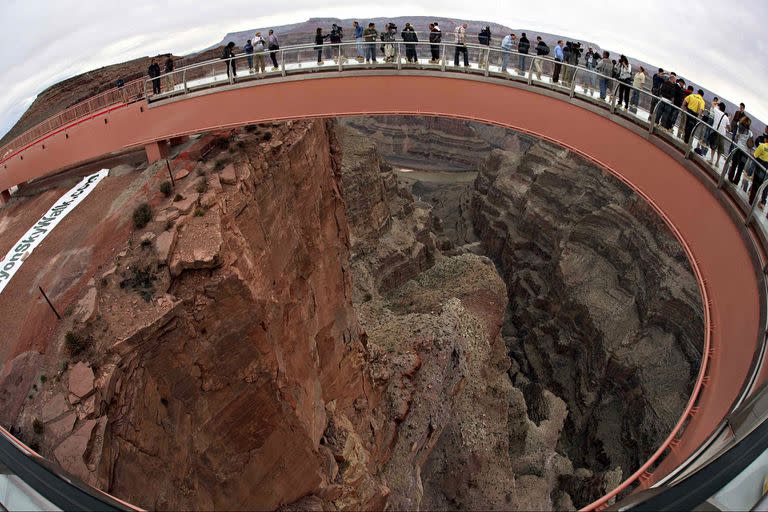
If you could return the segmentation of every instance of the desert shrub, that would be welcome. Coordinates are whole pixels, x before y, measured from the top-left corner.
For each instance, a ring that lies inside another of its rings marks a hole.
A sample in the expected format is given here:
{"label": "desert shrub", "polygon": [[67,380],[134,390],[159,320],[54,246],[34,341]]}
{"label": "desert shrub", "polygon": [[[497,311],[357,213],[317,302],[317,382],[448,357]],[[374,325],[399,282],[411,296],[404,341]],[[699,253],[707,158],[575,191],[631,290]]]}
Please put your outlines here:
{"label": "desert shrub", "polygon": [[174,198],[173,201],[176,202],[181,201],[185,198],[182,195],[177,193]]}
{"label": "desert shrub", "polygon": [[150,221],[152,217],[152,212],[150,206],[146,203],[142,203],[138,206],[137,206],[133,213],[133,221],[135,229],[141,229],[145,227]]}
{"label": "desert shrub", "polygon": [[38,418],[34,418],[32,426],[33,426],[33,431],[37,434],[39,435],[43,433],[44,429],[44,425],[42,421],[41,422]]}
{"label": "desert shrub", "polygon": [[208,189],[208,183],[206,179],[200,179],[196,187],[196,191],[201,194],[205,193]]}
{"label": "desert shrub", "polygon": [[72,356],[76,356],[81,354],[87,350],[90,346],[90,339],[83,335],[83,334],[72,331],[68,331],[65,335],[65,346],[68,353]]}
{"label": "desert shrub", "polygon": [[152,298],[154,294],[154,283],[156,276],[150,267],[140,267],[137,265],[131,267],[127,276],[119,284],[120,288],[125,289],[129,289],[137,292],[145,301],[149,302]]}
{"label": "desert shrub", "polygon": [[41,383],[45,383],[47,380],[47,376],[45,375],[41,375],[40,378]]}
{"label": "desert shrub", "polygon": [[258,126],[254,124],[250,124],[245,126],[245,130],[248,132],[253,132],[258,130]]}
{"label": "desert shrub", "polygon": [[197,217],[201,217],[205,215],[205,210],[204,210],[200,208],[196,208],[194,212],[194,216]]}
{"label": "desert shrub", "polygon": [[224,158],[219,158],[215,163],[214,167],[214,171],[219,171],[223,169],[231,160],[229,158],[223,157]]}
{"label": "desert shrub", "polygon": [[173,223],[171,220],[167,220],[165,225],[164,228],[165,231],[169,231],[173,227]]}
{"label": "desert shrub", "polygon": [[221,150],[227,149],[230,143],[229,139],[224,137],[218,137],[215,142],[215,146]]}
{"label": "desert shrub", "polygon": [[160,192],[166,197],[170,197],[170,196],[172,192],[172,186],[170,182],[168,181],[164,181],[160,184],[159,188]]}
{"label": "desert shrub", "polygon": [[262,140],[265,141],[270,141],[272,137],[272,132],[270,131],[266,131],[262,136]]}

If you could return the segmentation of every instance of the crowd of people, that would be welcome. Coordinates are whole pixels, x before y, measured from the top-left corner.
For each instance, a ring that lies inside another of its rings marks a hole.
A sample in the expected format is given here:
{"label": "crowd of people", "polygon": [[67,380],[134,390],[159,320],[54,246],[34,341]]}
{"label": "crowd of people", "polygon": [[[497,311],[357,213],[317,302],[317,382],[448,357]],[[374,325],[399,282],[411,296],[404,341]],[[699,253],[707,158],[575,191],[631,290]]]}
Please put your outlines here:
{"label": "crowd of people", "polygon": [[[754,201],[757,188],[765,181],[768,164],[768,130],[756,138],[751,130],[752,120],[746,113],[744,104],[729,116],[725,103],[715,97],[707,104],[703,90],[687,83],[675,73],[659,69],[651,79],[651,99],[649,109],[658,128],[689,143],[699,120],[706,124],[704,134],[699,134],[696,153],[705,158],[709,152],[709,163],[715,166],[736,148],[729,162],[728,179],[747,190],[747,180],[741,181],[744,170],[751,181],[750,202]],[[533,51],[537,57],[550,57],[553,62],[552,83],[572,87],[579,66],[591,72],[580,74],[580,83],[586,94],[607,101],[615,101],[618,108],[636,113],[648,78],[643,65],[634,70],[625,54],[613,59],[608,51],[599,52],[591,47],[584,50],[579,42],[558,40],[553,49],[538,35],[533,46],[526,33],[509,32],[500,37],[500,72],[508,73],[511,66],[519,76],[529,74],[541,80],[544,59],[538,58],[529,60],[528,55]],[[386,23],[380,32],[373,21],[366,25],[354,20],[351,33],[354,41],[355,60],[371,65],[380,61],[391,63],[398,59],[396,47],[398,28],[394,23]],[[430,64],[445,63],[448,59],[446,42],[453,46],[453,66],[469,67],[469,39],[467,22],[457,24],[450,41],[443,41],[443,33],[438,22],[431,22],[427,28]],[[243,47],[250,73],[266,73],[265,56],[270,56],[273,71],[279,69],[278,58],[279,40],[272,29],[265,40],[259,31]],[[342,51],[333,52],[333,45],[342,44],[345,30],[335,23],[326,34],[320,26],[315,30],[314,45],[319,66],[328,58],[345,59]],[[405,62],[411,64],[419,63],[419,34],[411,23],[406,23],[399,35],[405,47]],[[480,47],[479,62],[481,67],[488,67],[494,36],[489,25],[485,26],[476,35],[476,44]],[[225,46],[222,57],[228,60],[227,71],[230,76],[237,76],[233,41]],[[160,92],[160,66],[154,59],[149,69],[155,95]],[[164,65],[169,86],[173,86],[172,76],[173,62],[169,55]],[[759,207],[764,208],[768,194],[768,187],[760,199]],[[515,54],[517,59],[516,65],[510,66],[510,59]],[[752,153],[759,166],[747,155]]]}

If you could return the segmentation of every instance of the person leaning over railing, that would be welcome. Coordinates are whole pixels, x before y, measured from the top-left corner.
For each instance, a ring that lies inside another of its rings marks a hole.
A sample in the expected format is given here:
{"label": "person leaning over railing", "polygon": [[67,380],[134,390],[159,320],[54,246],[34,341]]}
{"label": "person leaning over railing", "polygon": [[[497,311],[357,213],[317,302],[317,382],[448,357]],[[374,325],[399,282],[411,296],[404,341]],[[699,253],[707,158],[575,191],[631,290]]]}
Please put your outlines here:
{"label": "person leaning over railing", "polygon": [[365,62],[377,63],[376,54],[376,42],[378,38],[378,32],[375,27],[375,23],[369,23],[367,28],[363,32],[363,38],[365,42]]}
{"label": "person leaning over railing", "polygon": [[749,146],[754,133],[750,130],[751,120],[748,116],[744,115],[740,117],[736,130],[735,141],[737,150],[733,155],[728,173],[728,178],[733,184],[738,186],[741,180],[742,173],[748,159],[747,154],[750,149]]}
{"label": "person leaning over railing", "polygon": [[468,51],[466,45],[466,35],[467,23],[458,24],[455,30],[455,43],[454,66],[459,67],[459,54],[463,53],[464,68],[469,67]]}
{"label": "person leaning over railing", "polygon": [[702,89],[698,89],[697,93],[693,93],[693,86],[689,86],[687,91],[691,92],[685,98],[683,104],[684,109],[689,115],[685,117],[684,140],[687,145],[690,141],[690,138],[701,114],[706,109],[706,104],[703,98],[704,93]]}
{"label": "person leaning over railing", "polygon": [[268,36],[267,47],[273,66],[272,70],[277,72],[278,68],[278,64],[276,56],[277,52],[279,49],[279,43],[278,38],[273,29],[268,30]]}
{"label": "person leaning over railing", "polygon": [[536,50],[537,56],[542,57],[539,59],[534,59],[533,66],[533,70],[537,76],[537,80],[541,81],[542,65],[542,59],[550,53],[550,49],[540,36],[537,36],[537,43]]}
{"label": "person leaning over railing", "polygon": [[440,46],[442,34],[437,22],[429,23],[429,35],[431,58],[429,62],[431,64],[435,64],[439,62],[440,58]]}
{"label": "person leaning over railing", "polygon": [[717,108],[712,110],[713,126],[713,131],[708,140],[711,153],[709,163],[717,168],[719,164],[720,159],[724,152],[725,146],[725,140],[728,135],[728,127],[730,122],[726,111],[726,107],[724,103],[718,103]]}

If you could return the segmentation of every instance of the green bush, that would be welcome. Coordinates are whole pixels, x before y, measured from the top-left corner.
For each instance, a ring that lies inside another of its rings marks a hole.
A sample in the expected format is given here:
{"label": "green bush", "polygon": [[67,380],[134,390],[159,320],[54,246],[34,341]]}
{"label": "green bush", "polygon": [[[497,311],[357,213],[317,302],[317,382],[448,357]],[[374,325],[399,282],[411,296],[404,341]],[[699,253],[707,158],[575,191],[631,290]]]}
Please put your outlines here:
{"label": "green bush", "polygon": [[182,195],[177,193],[174,198],[173,201],[176,202],[182,201],[184,198]]}
{"label": "green bush", "polygon": [[86,351],[90,346],[90,340],[81,334],[70,331],[65,334],[65,346],[68,352],[72,356],[76,356]]}
{"label": "green bush", "polygon": [[172,186],[170,182],[169,181],[165,181],[160,184],[159,189],[162,194],[166,197],[170,197],[170,196],[172,192]]}
{"label": "green bush", "polygon": [[142,203],[138,206],[137,206],[133,213],[133,221],[135,229],[141,229],[145,227],[150,221],[152,217],[152,212],[150,206],[146,203]]}
{"label": "green bush", "polygon": [[201,194],[205,193],[208,189],[208,183],[206,179],[200,179],[196,187],[196,191]]}

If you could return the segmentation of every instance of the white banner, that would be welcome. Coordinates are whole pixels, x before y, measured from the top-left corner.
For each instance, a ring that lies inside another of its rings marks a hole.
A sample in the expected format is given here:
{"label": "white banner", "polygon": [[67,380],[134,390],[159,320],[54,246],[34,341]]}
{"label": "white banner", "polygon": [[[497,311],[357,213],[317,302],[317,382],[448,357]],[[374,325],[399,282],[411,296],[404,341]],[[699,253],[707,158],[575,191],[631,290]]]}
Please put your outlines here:
{"label": "white banner", "polygon": [[108,175],[109,169],[102,169],[101,171],[85,177],[74,187],[58,200],[40,220],[26,233],[0,262],[0,294],[26,259],[56,225],[84,199],[85,199],[101,180]]}

